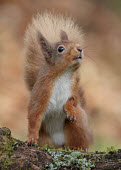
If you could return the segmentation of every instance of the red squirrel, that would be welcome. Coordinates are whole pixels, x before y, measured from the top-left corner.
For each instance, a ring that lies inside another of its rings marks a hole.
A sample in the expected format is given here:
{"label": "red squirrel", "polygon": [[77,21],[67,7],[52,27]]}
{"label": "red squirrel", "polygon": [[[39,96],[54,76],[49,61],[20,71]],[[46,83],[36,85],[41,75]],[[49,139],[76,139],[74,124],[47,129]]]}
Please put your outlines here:
{"label": "red squirrel", "polygon": [[80,149],[87,150],[91,142],[92,137],[91,133],[91,129],[89,125],[87,115],[81,103],[82,97],[80,94],[81,88],[79,84],[80,76],[79,72],[82,60],[83,60],[83,36],[81,28],[80,29],[71,18],[60,15],[56,15],[50,12],[46,12],[42,14],[39,14],[32,20],[32,24],[29,25],[25,34],[24,53],[24,73],[25,81],[30,92],[30,98],[28,108],[28,136],[27,143],[30,145],[38,143],[39,146],[42,146],[46,144],[57,147],[65,146],[71,149]]}

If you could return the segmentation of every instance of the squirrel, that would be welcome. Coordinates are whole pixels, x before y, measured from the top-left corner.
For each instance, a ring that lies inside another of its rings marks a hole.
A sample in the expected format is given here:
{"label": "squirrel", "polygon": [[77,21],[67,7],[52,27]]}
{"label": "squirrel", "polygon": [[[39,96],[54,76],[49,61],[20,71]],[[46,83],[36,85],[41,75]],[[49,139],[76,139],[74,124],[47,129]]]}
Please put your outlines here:
{"label": "squirrel", "polygon": [[46,12],[39,14],[33,18],[32,23],[28,27],[25,33],[24,50],[24,78],[27,86],[30,92],[30,98],[28,106],[28,137],[27,141],[28,145],[32,145],[37,143],[41,147],[44,145],[48,144],[55,147],[68,147],[71,149],[80,149],[87,150],[92,140],[91,128],[90,128],[87,115],[81,103],[82,99],[81,92],[81,88],[79,84],[80,78],[80,68],[82,60],[84,56],[83,51],[83,34],[81,28],[77,25],[75,23],[73,19],[69,17],[66,17],[60,14],[56,15],[50,12]]}

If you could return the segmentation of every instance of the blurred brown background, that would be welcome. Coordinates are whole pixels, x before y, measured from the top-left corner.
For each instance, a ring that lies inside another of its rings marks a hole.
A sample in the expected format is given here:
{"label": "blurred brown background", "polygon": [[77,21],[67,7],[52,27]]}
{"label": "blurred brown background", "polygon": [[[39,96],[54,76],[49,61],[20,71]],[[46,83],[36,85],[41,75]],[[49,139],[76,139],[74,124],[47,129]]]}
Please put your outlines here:
{"label": "blurred brown background", "polygon": [[6,126],[10,128],[14,137],[25,140],[27,135],[27,103],[29,95],[23,80],[23,69],[22,58],[23,40],[24,32],[28,23],[30,22],[31,16],[40,11],[49,10],[54,10],[57,12],[66,13],[76,18],[77,23],[82,27],[85,33],[85,58],[82,65],[81,77],[81,83],[85,90],[87,105],[87,109],[90,115],[95,139],[91,150],[104,150],[108,146],[113,145],[117,147],[121,147],[121,75],[121,4],[120,0],[113,1],[113,0],[63,0],[25,0],[0,0],[0,126]]}

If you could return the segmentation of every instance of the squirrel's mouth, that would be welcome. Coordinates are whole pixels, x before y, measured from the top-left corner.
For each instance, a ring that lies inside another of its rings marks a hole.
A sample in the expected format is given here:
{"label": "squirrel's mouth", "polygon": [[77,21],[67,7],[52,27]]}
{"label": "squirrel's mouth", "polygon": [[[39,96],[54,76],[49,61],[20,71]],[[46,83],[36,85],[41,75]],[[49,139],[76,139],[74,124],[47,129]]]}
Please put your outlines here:
{"label": "squirrel's mouth", "polygon": [[75,60],[81,60],[82,58],[81,54],[80,56],[78,56],[72,59]]}

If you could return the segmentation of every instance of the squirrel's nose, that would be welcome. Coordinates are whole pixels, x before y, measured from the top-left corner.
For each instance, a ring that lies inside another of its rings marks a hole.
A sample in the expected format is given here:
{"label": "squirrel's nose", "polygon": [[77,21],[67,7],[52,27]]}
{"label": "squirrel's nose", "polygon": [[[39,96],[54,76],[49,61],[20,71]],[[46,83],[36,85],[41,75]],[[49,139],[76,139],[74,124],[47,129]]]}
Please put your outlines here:
{"label": "squirrel's nose", "polygon": [[83,49],[81,48],[77,48],[77,51],[80,53],[78,54],[80,59],[82,59],[84,56]]}
{"label": "squirrel's nose", "polygon": [[77,49],[81,54],[82,50],[81,48],[77,48]]}

